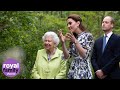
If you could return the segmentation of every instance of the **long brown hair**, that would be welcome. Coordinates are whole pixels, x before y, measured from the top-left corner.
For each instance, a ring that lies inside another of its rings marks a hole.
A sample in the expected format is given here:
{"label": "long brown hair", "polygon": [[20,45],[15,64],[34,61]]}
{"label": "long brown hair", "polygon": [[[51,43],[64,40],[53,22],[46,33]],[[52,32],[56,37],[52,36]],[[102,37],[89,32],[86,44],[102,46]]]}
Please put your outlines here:
{"label": "long brown hair", "polygon": [[[82,21],[81,17],[77,14],[70,14],[67,18],[67,20],[70,18],[74,20],[75,22],[80,21],[80,23],[79,27],[81,31],[86,31],[86,29],[82,23]],[[78,35],[75,33],[72,34],[76,37],[74,38],[78,38]],[[70,44],[70,48],[72,44],[72,43],[71,41]]]}

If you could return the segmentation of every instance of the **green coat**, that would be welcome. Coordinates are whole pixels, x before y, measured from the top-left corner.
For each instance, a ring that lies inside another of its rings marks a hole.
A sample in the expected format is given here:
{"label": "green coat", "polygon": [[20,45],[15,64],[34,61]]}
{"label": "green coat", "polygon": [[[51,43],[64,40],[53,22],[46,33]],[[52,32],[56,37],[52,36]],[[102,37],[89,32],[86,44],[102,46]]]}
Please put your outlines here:
{"label": "green coat", "polygon": [[39,50],[38,51],[35,63],[32,71],[32,75],[31,75],[33,79],[65,79],[66,77],[67,65],[66,61],[67,63],[67,60],[63,60],[62,58],[62,54],[63,52],[57,48],[56,52],[55,53],[49,62],[47,56],[45,49]]}

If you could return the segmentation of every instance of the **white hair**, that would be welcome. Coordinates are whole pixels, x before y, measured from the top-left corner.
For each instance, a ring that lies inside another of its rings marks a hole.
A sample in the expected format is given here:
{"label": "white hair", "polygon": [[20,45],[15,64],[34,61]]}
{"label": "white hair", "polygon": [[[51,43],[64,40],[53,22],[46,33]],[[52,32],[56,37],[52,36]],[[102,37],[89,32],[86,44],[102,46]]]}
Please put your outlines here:
{"label": "white hair", "polygon": [[43,42],[44,41],[46,36],[52,36],[53,40],[57,47],[59,43],[60,41],[60,40],[58,36],[55,32],[51,31],[47,31],[49,32],[46,32],[42,38]]}

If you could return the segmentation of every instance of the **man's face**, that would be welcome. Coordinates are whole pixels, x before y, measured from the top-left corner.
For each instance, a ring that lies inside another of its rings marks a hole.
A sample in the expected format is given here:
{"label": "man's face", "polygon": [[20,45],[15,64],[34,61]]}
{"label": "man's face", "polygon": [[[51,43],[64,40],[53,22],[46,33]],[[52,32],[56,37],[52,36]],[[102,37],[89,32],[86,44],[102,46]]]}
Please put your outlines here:
{"label": "man's face", "polygon": [[111,31],[113,27],[113,23],[111,23],[111,18],[109,17],[105,17],[102,22],[102,30],[105,31]]}

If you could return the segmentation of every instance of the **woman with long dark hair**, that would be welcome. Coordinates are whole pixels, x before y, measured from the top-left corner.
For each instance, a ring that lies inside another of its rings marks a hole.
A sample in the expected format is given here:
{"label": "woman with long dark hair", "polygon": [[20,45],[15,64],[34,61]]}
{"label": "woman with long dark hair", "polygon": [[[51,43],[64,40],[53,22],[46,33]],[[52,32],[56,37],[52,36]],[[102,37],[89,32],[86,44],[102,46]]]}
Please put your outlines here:
{"label": "woman with long dark hair", "polygon": [[[86,30],[82,23],[82,20],[79,15],[75,14],[72,14],[67,17],[67,25],[69,32],[64,36],[62,33],[62,31],[59,31],[59,36],[62,43],[62,47],[64,55],[64,58],[67,59],[72,58],[72,61],[67,75],[68,77],[68,79],[92,79],[93,77],[91,67],[90,58],[92,50],[92,49],[94,42],[93,37],[91,33],[86,31]],[[66,47],[65,42],[66,40],[70,40],[70,44],[69,51]]]}

